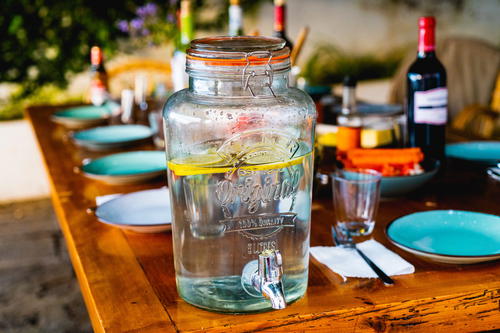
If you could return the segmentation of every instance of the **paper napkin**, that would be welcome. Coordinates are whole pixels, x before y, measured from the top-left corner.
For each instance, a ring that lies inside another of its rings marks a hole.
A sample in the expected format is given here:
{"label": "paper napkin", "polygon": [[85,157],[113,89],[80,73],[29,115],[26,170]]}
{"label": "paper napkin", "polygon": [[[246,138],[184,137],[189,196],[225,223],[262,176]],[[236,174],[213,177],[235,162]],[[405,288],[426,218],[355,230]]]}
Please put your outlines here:
{"label": "paper napkin", "polygon": [[[376,274],[357,252],[355,249],[345,248],[337,246],[328,247],[318,246],[310,249],[311,254],[320,262],[324,264],[333,271],[342,276],[345,282],[346,277],[377,278]],[[415,269],[413,265],[405,260],[395,253],[391,251],[375,240],[371,239],[361,243],[357,244],[358,248],[380,268],[388,275],[400,275],[413,273]]]}

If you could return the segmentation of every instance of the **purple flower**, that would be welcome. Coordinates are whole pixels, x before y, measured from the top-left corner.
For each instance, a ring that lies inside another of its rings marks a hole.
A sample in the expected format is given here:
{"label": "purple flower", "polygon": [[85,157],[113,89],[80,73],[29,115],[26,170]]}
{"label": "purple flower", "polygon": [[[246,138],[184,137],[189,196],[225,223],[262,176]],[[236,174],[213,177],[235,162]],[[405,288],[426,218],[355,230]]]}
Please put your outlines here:
{"label": "purple flower", "polygon": [[130,21],[130,27],[135,30],[138,30],[142,28],[144,24],[144,20],[140,18],[137,18]]}
{"label": "purple flower", "polygon": [[171,23],[175,23],[175,15],[171,14],[173,13],[168,13],[166,18],[167,22]]}
{"label": "purple flower", "polygon": [[145,28],[141,30],[141,34],[142,36],[146,36],[150,34],[150,33],[149,29]]}
{"label": "purple flower", "polygon": [[147,3],[146,5],[137,8],[136,12],[138,16],[143,18],[148,16],[152,16],[156,15],[158,8],[156,4],[152,3]]}
{"label": "purple flower", "polygon": [[127,21],[126,20],[122,20],[117,23],[117,25],[118,29],[123,32],[125,33],[129,32],[129,25]]}

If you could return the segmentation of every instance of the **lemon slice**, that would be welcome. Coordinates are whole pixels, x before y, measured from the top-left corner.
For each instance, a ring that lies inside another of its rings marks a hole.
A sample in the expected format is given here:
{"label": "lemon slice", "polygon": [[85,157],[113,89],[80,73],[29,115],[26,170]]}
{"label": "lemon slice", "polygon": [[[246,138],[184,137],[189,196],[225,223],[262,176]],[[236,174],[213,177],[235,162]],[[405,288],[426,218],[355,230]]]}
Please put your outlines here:
{"label": "lemon slice", "polygon": [[[210,174],[225,173],[236,168],[233,166],[224,165],[223,160],[218,155],[210,154],[204,155],[193,155],[186,157],[174,159],[168,162],[168,168],[177,176],[187,176],[205,174]],[[305,158],[311,155],[311,153],[286,161],[275,162],[273,163],[251,164],[252,165],[246,164],[239,167],[239,169],[253,171],[260,171],[265,170],[280,169],[303,163]]]}
{"label": "lemon slice", "polygon": [[191,156],[177,158],[170,162],[181,165],[197,167],[203,167],[220,164],[223,162],[222,158],[216,154],[206,154],[202,155],[189,155]]}

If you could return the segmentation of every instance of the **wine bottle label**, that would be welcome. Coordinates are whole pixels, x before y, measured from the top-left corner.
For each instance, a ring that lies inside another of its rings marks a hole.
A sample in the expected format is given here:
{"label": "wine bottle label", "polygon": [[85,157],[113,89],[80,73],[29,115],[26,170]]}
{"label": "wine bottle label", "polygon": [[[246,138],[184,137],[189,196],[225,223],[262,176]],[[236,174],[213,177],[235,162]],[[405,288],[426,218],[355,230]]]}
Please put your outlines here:
{"label": "wine bottle label", "polygon": [[105,103],[108,95],[104,85],[92,85],[90,91],[90,99],[92,104],[96,106],[99,106]]}
{"label": "wine bottle label", "polygon": [[438,88],[425,91],[418,91],[414,93],[414,123],[421,124],[444,125],[447,121],[447,107],[448,89],[443,87],[444,88]]}

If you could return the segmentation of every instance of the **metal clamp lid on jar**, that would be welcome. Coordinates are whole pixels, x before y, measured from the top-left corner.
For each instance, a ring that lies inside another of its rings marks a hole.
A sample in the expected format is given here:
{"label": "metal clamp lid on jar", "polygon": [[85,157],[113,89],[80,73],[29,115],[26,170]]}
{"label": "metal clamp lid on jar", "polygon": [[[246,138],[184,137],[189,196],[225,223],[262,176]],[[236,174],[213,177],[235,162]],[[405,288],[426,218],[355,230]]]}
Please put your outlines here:
{"label": "metal clamp lid on jar", "polygon": [[251,80],[260,77],[267,77],[265,85],[269,88],[272,96],[277,97],[272,87],[274,74],[286,72],[290,70],[289,49],[285,46],[285,42],[282,38],[277,38],[254,36],[239,36],[237,37],[212,37],[193,40],[190,48],[187,53],[186,72],[191,76],[202,77],[219,76],[234,77],[241,74],[241,83],[244,90],[248,90],[253,97],[258,97],[255,93],[250,84]]}
{"label": "metal clamp lid on jar", "polygon": [[273,56],[271,51],[253,51],[255,52],[245,53],[245,57],[247,61],[242,74],[242,84],[244,85],[244,89],[250,91],[253,97],[257,97],[249,84],[250,79],[257,76],[256,71],[252,70],[253,71],[248,71],[249,66],[251,65],[249,56],[254,56],[262,53],[267,54],[268,60],[266,64],[266,69],[264,75],[268,77],[268,81],[267,85],[273,96],[273,97],[277,97],[276,96],[272,88],[273,76],[273,69],[271,65],[272,58]]}

